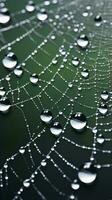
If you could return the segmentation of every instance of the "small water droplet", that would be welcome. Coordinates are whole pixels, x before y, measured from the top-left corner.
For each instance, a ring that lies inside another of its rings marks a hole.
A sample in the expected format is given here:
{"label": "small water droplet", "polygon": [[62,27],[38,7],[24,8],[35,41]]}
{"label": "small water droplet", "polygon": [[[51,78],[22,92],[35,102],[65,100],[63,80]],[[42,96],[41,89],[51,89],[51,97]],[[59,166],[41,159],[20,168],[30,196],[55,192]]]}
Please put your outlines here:
{"label": "small water droplet", "polygon": [[84,35],[79,35],[81,36],[77,39],[77,43],[80,48],[85,49],[86,49],[89,44],[89,41],[87,36],[83,34]]}
{"label": "small water droplet", "polygon": [[96,167],[95,169],[94,165],[89,162],[85,163],[79,170],[78,175],[79,180],[83,183],[88,185],[89,184],[95,183],[93,182],[96,180],[97,176]]}
{"label": "small water droplet", "polygon": [[20,153],[23,154],[25,153],[25,150],[22,146],[19,150]]}
{"label": "small water droplet", "polygon": [[30,185],[30,183],[28,179],[26,179],[23,183],[24,187],[28,188]]}
{"label": "small water droplet", "polygon": [[17,64],[18,63],[16,55],[12,52],[9,52],[4,58],[2,61],[4,67],[10,70],[13,70]]}
{"label": "small water droplet", "polygon": [[0,9],[0,24],[4,25],[8,23],[9,22],[11,18],[10,19],[10,14],[7,8],[4,7]]}
{"label": "small water droplet", "polygon": [[0,97],[1,97],[5,96],[6,92],[4,87],[0,87]]}
{"label": "small water droplet", "polygon": [[23,70],[21,66],[17,66],[14,70],[14,74],[18,77],[21,77],[22,73],[23,75]]}
{"label": "small water droplet", "polygon": [[30,82],[34,84],[35,85],[38,83],[39,79],[37,74],[35,73],[33,74],[32,74],[30,78]]}
{"label": "small water droplet", "polygon": [[51,111],[50,111],[47,109],[43,111],[42,112],[40,116],[41,120],[46,123],[50,123],[53,117]]}
{"label": "small water droplet", "polygon": [[76,56],[74,59],[73,57],[72,64],[77,67],[78,66],[80,62],[78,58]]}
{"label": "small water droplet", "polygon": [[41,12],[40,11],[37,15],[38,20],[43,21],[47,20],[48,16],[47,12],[45,11]]}
{"label": "small water droplet", "polygon": [[80,185],[77,180],[73,180],[75,181],[71,184],[71,188],[74,190],[78,190],[80,187]]}
{"label": "small water droplet", "polygon": [[25,8],[27,12],[28,11],[30,13],[34,11],[35,9],[35,5],[33,1],[29,1]]}
{"label": "small water droplet", "polygon": [[58,136],[62,133],[62,127],[59,122],[55,122],[51,125],[50,130],[53,135]]}
{"label": "small water droplet", "polygon": [[107,105],[103,103],[101,103],[98,109],[99,111],[102,115],[106,115],[108,111]]}
{"label": "small water droplet", "polygon": [[102,134],[100,134],[97,139],[97,141],[99,144],[103,144],[105,140]]}
{"label": "small water droplet", "polygon": [[102,18],[100,14],[99,14],[94,18],[95,24],[96,26],[100,26],[102,22]]}
{"label": "small water droplet", "polygon": [[87,122],[85,115],[84,115],[80,112],[76,112],[78,113],[73,114],[70,120],[70,125],[71,123],[72,129],[73,127],[76,131],[81,132],[86,128]]}
{"label": "small water droplet", "polygon": [[108,100],[109,96],[109,93],[106,91],[102,91],[101,96],[101,97],[104,101]]}
{"label": "small water droplet", "polygon": [[7,113],[9,110],[11,106],[10,101],[9,100],[4,98],[5,99],[1,99],[0,102],[0,112],[3,113]]}
{"label": "small water droplet", "polygon": [[82,70],[81,74],[83,78],[88,78],[89,75],[89,71],[87,69],[83,69],[83,72]]}

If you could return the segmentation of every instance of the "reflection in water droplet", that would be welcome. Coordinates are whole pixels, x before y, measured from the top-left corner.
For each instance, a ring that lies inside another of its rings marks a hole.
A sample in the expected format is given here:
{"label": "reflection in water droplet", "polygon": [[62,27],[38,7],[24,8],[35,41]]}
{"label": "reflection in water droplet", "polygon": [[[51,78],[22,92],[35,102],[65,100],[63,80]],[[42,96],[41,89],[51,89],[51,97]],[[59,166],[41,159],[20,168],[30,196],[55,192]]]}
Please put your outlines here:
{"label": "reflection in water droplet", "polygon": [[78,66],[80,62],[78,58],[76,56],[74,59],[73,57],[72,64],[77,67]]}
{"label": "reflection in water droplet", "polygon": [[18,63],[16,55],[12,52],[9,52],[4,58],[2,61],[4,67],[10,70],[13,70],[17,64]]}
{"label": "reflection in water droplet", "polygon": [[89,41],[86,35],[82,34],[84,35],[79,35],[81,36],[77,39],[77,43],[80,48],[85,49],[86,49],[89,44]]}
{"label": "reflection in water droplet", "polygon": [[103,144],[105,140],[102,134],[100,134],[97,139],[97,141],[99,144]]}
{"label": "reflection in water droplet", "polygon": [[88,78],[89,75],[89,71],[87,69],[83,69],[83,72],[82,70],[81,74],[83,78]]}
{"label": "reflection in water droplet", "polygon": [[33,1],[29,1],[25,8],[26,8],[27,11],[31,13],[32,12],[35,10],[35,5]]}
{"label": "reflection in water droplet", "polygon": [[0,97],[1,97],[5,96],[6,92],[4,87],[0,87]]}
{"label": "reflection in water droplet", "polygon": [[0,102],[0,112],[3,113],[7,113],[9,110],[11,106],[10,101],[7,99],[1,99]]}
{"label": "reflection in water droplet", "polygon": [[108,111],[107,105],[103,103],[102,102],[98,109],[99,111],[102,115],[106,115]]}
{"label": "reflection in water droplet", "polygon": [[109,93],[107,91],[103,91],[101,94],[101,98],[106,101],[106,99],[107,101],[109,97]]}
{"label": "reflection in water droplet", "polygon": [[10,19],[10,14],[7,8],[3,7],[5,8],[1,8],[0,11],[0,24],[4,25],[8,23],[9,22],[11,18]]}
{"label": "reflection in water droplet", "polygon": [[62,128],[59,122],[55,122],[51,125],[50,129],[51,133],[56,136],[59,136],[61,134],[62,130]]}
{"label": "reflection in water droplet", "polygon": [[18,77],[21,77],[22,73],[23,75],[23,70],[21,66],[17,66],[14,70],[14,74]]}
{"label": "reflection in water droplet", "polygon": [[38,75],[34,73],[35,74],[32,74],[30,78],[30,82],[34,84],[35,86],[37,84],[39,80]]}
{"label": "reflection in water droplet", "polygon": [[30,185],[30,183],[28,179],[26,179],[23,183],[24,187],[28,188]]}
{"label": "reflection in water droplet", "polygon": [[39,12],[37,15],[38,20],[43,21],[47,20],[48,16],[47,12],[43,11],[45,12]]}
{"label": "reflection in water droplet", "polygon": [[83,183],[88,185],[89,184],[95,183],[93,182],[96,180],[97,176],[96,167],[95,169],[94,165],[89,162],[85,163],[79,170],[78,175],[79,180]]}
{"label": "reflection in water droplet", "polygon": [[81,132],[86,128],[87,122],[85,115],[84,115],[80,112],[76,112],[78,113],[73,114],[70,120],[70,123],[71,125],[76,131]]}
{"label": "reflection in water droplet", "polygon": [[40,116],[41,120],[46,123],[50,123],[53,117],[52,116],[51,110],[50,112],[47,108],[46,110],[42,111],[41,115]]}

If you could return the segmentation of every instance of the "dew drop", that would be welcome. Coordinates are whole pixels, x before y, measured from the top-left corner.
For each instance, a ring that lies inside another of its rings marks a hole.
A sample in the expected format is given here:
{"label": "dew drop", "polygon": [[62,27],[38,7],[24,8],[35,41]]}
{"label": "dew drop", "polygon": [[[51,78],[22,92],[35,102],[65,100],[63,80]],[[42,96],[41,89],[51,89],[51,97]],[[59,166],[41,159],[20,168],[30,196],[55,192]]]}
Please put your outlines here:
{"label": "dew drop", "polygon": [[7,8],[3,7],[5,8],[1,8],[0,11],[0,24],[4,25],[8,23],[9,22],[11,18],[10,19],[10,14]]}
{"label": "dew drop", "polygon": [[28,11],[30,13],[34,11],[35,9],[35,5],[33,1],[29,1],[25,8],[27,12]]}
{"label": "dew drop", "polygon": [[102,102],[98,109],[99,111],[102,115],[106,115],[108,111],[107,105],[103,103]]}
{"label": "dew drop", "polygon": [[76,179],[71,185],[71,188],[74,190],[78,190],[80,187],[80,185]]}
{"label": "dew drop", "polygon": [[103,144],[105,140],[102,134],[100,134],[97,139],[97,143],[102,144]]}
{"label": "dew drop", "polygon": [[84,35],[79,35],[81,36],[77,39],[77,43],[80,48],[85,49],[86,49],[89,44],[89,41],[87,36],[83,34]]}
{"label": "dew drop", "polygon": [[26,179],[23,183],[24,187],[28,188],[30,185],[30,183],[28,179]]}
{"label": "dew drop", "polygon": [[25,153],[25,150],[22,146],[19,150],[20,153],[23,154]]}
{"label": "dew drop", "polygon": [[0,112],[3,113],[7,113],[9,110],[11,106],[10,101],[7,99],[1,99],[0,102]]}
{"label": "dew drop", "polygon": [[53,117],[51,111],[50,111],[47,109],[43,111],[42,112],[40,116],[40,118],[43,122],[47,123],[50,123]]}
{"label": "dew drop", "polygon": [[100,14],[99,14],[94,18],[95,24],[96,26],[100,26],[102,21],[102,18]]}
{"label": "dew drop", "polygon": [[76,131],[81,132],[86,128],[87,122],[85,115],[80,112],[76,112],[78,113],[73,114],[70,120],[70,125],[71,123],[72,129],[73,127]]}
{"label": "dew drop", "polygon": [[39,12],[37,15],[38,20],[43,21],[47,20],[48,16],[47,12],[45,11],[43,12]]}
{"label": "dew drop", "polygon": [[101,96],[101,97],[104,101],[108,100],[109,96],[109,93],[106,91],[102,91]]}
{"label": "dew drop", "polygon": [[95,179],[96,181],[97,176],[96,167],[95,169],[94,165],[89,162],[85,163],[79,170],[78,175],[79,180],[83,183],[88,185],[94,183]]}
{"label": "dew drop", "polygon": [[62,133],[62,127],[59,122],[55,122],[51,125],[50,130],[53,135],[58,136]]}
{"label": "dew drop", "polygon": [[35,73],[33,74],[32,74],[30,78],[30,82],[34,84],[35,85],[38,83],[39,79],[37,74]]}
{"label": "dew drop", "polygon": [[81,74],[83,78],[88,78],[89,75],[89,71],[87,69],[83,69],[83,72],[82,70]]}
{"label": "dew drop", "polygon": [[4,58],[2,61],[4,67],[10,70],[13,70],[17,64],[18,63],[16,55],[12,52],[9,52]]}
{"label": "dew drop", "polygon": [[6,92],[4,87],[0,87],[0,97],[1,97],[5,96]]}
{"label": "dew drop", "polygon": [[22,73],[23,75],[23,70],[21,66],[18,65],[14,70],[14,74],[18,77],[21,77]]}
{"label": "dew drop", "polygon": [[77,67],[78,66],[79,66],[80,61],[79,60],[77,57],[73,58],[72,63],[72,64]]}

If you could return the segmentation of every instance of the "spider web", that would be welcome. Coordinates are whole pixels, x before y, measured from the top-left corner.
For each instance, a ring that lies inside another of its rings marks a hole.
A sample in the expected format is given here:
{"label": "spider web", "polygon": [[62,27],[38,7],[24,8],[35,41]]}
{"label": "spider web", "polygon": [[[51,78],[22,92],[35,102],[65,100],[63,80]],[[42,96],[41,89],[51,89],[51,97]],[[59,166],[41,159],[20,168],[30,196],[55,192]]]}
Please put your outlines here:
{"label": "spider web", "polygon": [[[11,103],[11,110],[8,114],[0,116],[1,125],[0,162],[0,186],[1,200],[11,200],[40,199],[47,200],[54,199],[58,200],[67,199],[94,199],[99,199],[99,194],[104,199],[108,199],[112,197],[111,186],[111,168],[112,164],[111,160],[112,150],[111,144],[112,140],[111,134],[112,130],[112,93],[111,89],[112,83],[112,77],[111,58],[112,54],[111,45],[112,38],[110,29],[112,25],[111,20],[111,16],[112,2],[103,0],[102,1],[82,0],[35,1],[36,8],[35,12],[29,13],[25,10],[26,1],[19,2],[5,0],[0,2],[5,4],[10,11],[12,20],[9,26],[0,28],[0,52],[1,62],[0,85],[5,87],[7,97]],[[80,166],[91,159],[93,156],[97,162],[96,166],[99,168],[99,175],[95,185],[87,187],[80,183],[80,187],[78,191],[74,191],[70,186],[76,178]],[[10,51],[13,51],[19,60],[19,64],[23,69],[23,74],[21,78],[16,77],[14,73],[10,72],[3,68],[2,64],[2,60],[5,54]],[[43,123],[40,119],[40,114],[44,109],[49,109],[53,115],[53,121],[58,121],[64,129],[59,137],[54,137],[50,131],[50,126]],[[84,133],[78,134],[70,127],[70,117],[77,112],[82,112],[86,117],[88,122],[87,129]],[[109,99],[107,102],[108,112],[104,117],[97,111],[101,101],[100,95],[103,90],[109,91]],[[81,50],[77,45],[77,38],[84,33],[89,39],[89,47],[85,50]],[[37,12],[44,7],[48,14],[48,19],[43,23],[37,20]],[[100,12],[104,22],[98,27],[95,25],[94,18]],[[35,87],[30,81],[30,76],[35,73],[38,74],[39,82]],[[106,141],[102,146],[97,143],[98,134],[102,133]],[[71,61],[74,57],[78,57],[80,61],[80,66],[74,67]],[[81,76],[81,71],[86,68],[89,72],[89,78],[85,79]],[[26,180],[28,189],[24,184]],[[88,12],[87,17],[83,13]]]}

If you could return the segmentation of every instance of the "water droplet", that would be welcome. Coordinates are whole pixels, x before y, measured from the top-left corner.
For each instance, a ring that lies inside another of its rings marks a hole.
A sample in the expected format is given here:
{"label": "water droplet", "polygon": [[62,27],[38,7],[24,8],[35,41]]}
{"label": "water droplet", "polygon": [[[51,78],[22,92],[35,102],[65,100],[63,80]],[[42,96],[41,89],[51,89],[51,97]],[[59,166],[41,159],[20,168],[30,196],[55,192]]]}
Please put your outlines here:
{"label": "water droplet", "polygon": [[62,128],[59,122],[55,122],[51,125],[50,129],[51,133],[56,136],[59,136],[61,134],[62,130]]}
{"label": "water droplet", "polygon": [[107,91],[103,91],[101,94],[101,98],[106,101],[106,99],[107,101],[109,97],[109,93]]}
{"label": "water droplet", "polygon": [[52,116],[51,110],[50,112],[47,108],[46,110],[42,111],[41,115],[40,116],[41,120],[46,123],[50,123],[53,117]]}
{"label": "water droplet", "polygon": [[84,115],[80,112],[76,112],[78,113],[73,114],[70,120],[70,123],[71,125],[76,131],[81,132],[86,128],[87,122],[85,115]]}
{"label": "water droplet", "polygon": [[47,12],[43,11],[45,12],[39,12],[37,15],[38,20],[43,21],[47,20],[48,16]]}
{"label": "water droplet", "polygon": [[100,14],[99,14],[94,18],[95,24],[96,26],[100,26],[102,22],[102,18]]}
{"label": "water droplet", "polygon": [[80,169],[78,173],[78,177],[81,182],[88,185],[89,184],[91,184],[96,180],[97,176],[96,167],[95,169],[94,165],[89,162],[88,162],[84,164]]}
{"label": "water droplet", "polygon": [[0,87],[0,97],[1,97],[5,96],[6,92],[4,87]]}
{"label": "water droplet", "polygon": [[14,74],[18,77],[21,77],[22,73],[23,75],[23,70],[21,66],[17,66],[14,70]]}
{"label": "water droplet", "polygon": [[26,179],[23,183],[24,187],[28,188],[30,185],[30,183],[28,179]]}
{"label": "water droplet", "polygon": [[37,84],[39,80],[38,75],[34,73],[35,74],[32,74],[30,78],[30,82],[36,85]]}
{"label": "water droplet", "polygon": [[75,181],[71,184],[71,188],[74,190],[78,190],[80,187],[80,185],[77,180],[73,180]]}
{"label": "water droplet", "polygon": [[77,67],[78,66],[80,62],[78,58],[76,56],[74,59],[73,57],[72,64]]}
{"label": "water droplet", "polygon": [[25,153],[25,150],[22,146],[19,150],[20,153],[23,154]]}
{"label": "water droplet", "polygon": [[7,99],[1,99],[0,102],[0,112],[3,113],[7,113],[9,110],[11,106],[10,101]]}
{"label": "water droplet", "polygon": [[108,111],[107,105],[103,103],[102,102],[98,109],[99,111],[102,115],[106,115]]}
{"label": "water droplet", "polygon": [[9,52],[4,58],[2,61],[4,67],[10,70],[13,70],[17,64],[18,63],[16,55],[12,52]]}
{"label": "water droplet", "polygon": [[82,36],[81,34],[77,41],[78,46],[83,49],[86,49],[89,44],[89,41],[87,36],[83,34]]}
{"label": "water droplet", "polygon": [[29,1],[25,8],[26,8],[26,12],[27,11],[30,13],[34,11],[35,9],[35,5],[33,1]]}
{"label": "water droplet", "polygon": [[43,160],[41,163],[41,166],[45,167],[47,165],[46,161]]}
{"label": "water droplet", "polygon": [[0,24],[4,25],[8,23],[9,22],[11,18],[10,19],[10,14],[7,8],[3,7],[5,8],[1,8],[0,11]]}
{"label": "water droplet", "polygon": [[89,71],[87,69],[83,69],[83,72],[82,70],[81,74],[83,78],[88,78],[89,75]]}
{"label": "water droplet", "polygon": [[100,134],[97,139],[97,141],[99,144],[103,144],[105,140],[102,134]]}

